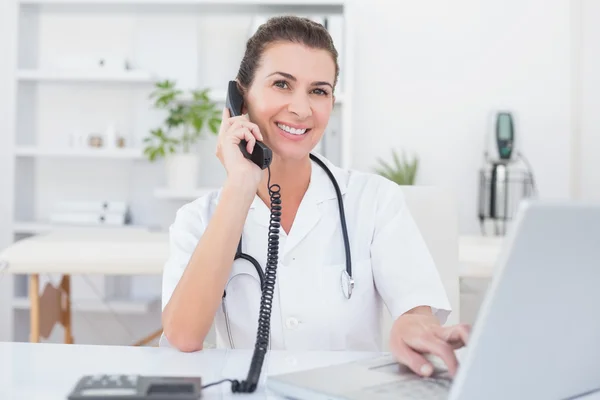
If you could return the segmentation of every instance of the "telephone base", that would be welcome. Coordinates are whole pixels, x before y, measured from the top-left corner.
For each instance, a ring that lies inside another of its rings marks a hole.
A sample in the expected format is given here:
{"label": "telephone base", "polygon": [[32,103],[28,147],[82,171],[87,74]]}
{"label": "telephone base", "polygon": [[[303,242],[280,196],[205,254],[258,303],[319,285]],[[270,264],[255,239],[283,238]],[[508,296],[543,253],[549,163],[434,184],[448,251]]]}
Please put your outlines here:
{"label": "telephone base", "polygon": [[68,395],[68,400],[144,400],[148,399],[157,400],[196,400],[201,397],[202,381],[200,377],[143,376],[118,374],[119,375],[87,375],[80,378],[72,392]]}

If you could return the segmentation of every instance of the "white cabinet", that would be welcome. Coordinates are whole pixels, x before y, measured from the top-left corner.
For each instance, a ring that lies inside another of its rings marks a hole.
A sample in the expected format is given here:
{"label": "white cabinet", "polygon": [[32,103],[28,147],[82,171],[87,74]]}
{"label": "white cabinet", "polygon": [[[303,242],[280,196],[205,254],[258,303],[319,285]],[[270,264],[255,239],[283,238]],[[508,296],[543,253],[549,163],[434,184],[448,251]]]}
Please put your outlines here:
{"label": "white cabinet", "polygon": [[480,308],[490,283],[493,272],[500,254],[504,238],[491,236],[490,237],[476,236],[460,236],[459,241],[460,287],[460,314],[461,322],[471,324],[475,322]]}

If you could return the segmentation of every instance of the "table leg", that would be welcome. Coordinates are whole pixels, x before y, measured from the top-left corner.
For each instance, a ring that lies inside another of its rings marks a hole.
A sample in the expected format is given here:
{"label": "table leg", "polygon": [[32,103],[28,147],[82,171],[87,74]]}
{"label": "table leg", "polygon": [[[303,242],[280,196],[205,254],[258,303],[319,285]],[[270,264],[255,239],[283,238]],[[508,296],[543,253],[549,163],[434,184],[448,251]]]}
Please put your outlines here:
{"label": "table leg", "polygon": [[132,345],[137,346],[143,346],[149,343],[158,338],[162,335],[163,330],[161,328],[142,339],[141,339]]}
{"label": "table leg", "polygon": [[70,287],[70,275],[65,274],[67,275],[63,275],[60,285],[62,294],[61,309],[61,323],[64,328],[64,343],[68,344],[72,344],[74,341],[72,334],[71,319],[71,310]]}
{"label": "table leg", "polygon": [[40,305],[39,282],[39,274],[31,274],[29,280],[30,313],[30,342],[38,343],[40,340]]}

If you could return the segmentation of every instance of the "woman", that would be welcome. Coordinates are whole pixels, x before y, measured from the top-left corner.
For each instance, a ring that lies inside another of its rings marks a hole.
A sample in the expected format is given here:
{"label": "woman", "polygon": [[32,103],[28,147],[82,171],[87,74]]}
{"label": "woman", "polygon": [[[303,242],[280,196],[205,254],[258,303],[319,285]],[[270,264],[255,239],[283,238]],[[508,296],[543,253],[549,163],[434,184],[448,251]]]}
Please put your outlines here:
{"label": "woman", "polygon": [[[328,33],[321,25],[296,17],[276,17],[263,24],[249,41],[236,79],[244,98],[243,116],[232,116],[224,109],[216,153],[228,174],[222,189],[182,206],[171,228],[171,255],[165,267],[163,281],[163,330],[168,343],[182,351],[198,351],[214,322],[219,346],[251,349],[256,341],[261,292],[259,277],[251,262],[234,258],[241,237],[243,252],[254,257],[264,270],[266,266],[271,202],[268,184],[279,184],[282,204],[277,272],[272,301],[269,344],[272,349],[378,350],[380,338],[378,317],[381,297],[392,314],[394,322],[390,338],[390,348],[399,361],[424,377],[432,373],[432,366],[423,356],[424,352],[437,355],[446,363],[451,374],[456,373],[457,363],[454,350],[467,342],[468,326],[441,327],[451,308],[429,252],[406,208],[399,186],[377,175],[343,170],[320,157],[333,174],[343,197],[355,286],[349,299],[348,288],[340,287],[347,266],[336,191],[325,170],[308,157],[325,131],[335,100],[334,92],[339,72],[336,50]],[[238,145],[242,139],[247,141],[247,151],[252,152],[256,140],[261,141],[274,152],[270,170],[262,170],[243,156]]]}

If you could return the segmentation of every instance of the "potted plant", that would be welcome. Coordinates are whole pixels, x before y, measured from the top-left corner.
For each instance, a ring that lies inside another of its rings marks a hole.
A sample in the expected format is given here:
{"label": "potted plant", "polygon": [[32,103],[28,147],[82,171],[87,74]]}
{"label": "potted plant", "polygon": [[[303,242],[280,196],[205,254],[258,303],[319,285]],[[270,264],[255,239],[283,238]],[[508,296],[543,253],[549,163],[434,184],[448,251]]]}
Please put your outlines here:
{"label": "potted plant", "polygon": [[200,159],[193,146],[203,137],[203,133],[206,129],[217,135],[221,121],[221,112],[213,101],[208,96],[208,89],[184,91],[177,88],[175,81],[165,80],[156,83],[154,91],[150,94],[149,98],[154,100],[154,108],[167,111],[167,115],[162,125],[150,131],[150,135],[144,139],[144,154],[151,162],[164,157],[166,166],[167,188],[174,190],[186,190],[195,189],[197,185]]}
{"label": "potted plant", "polygon": [[404,151],[401,160],[400,158],[395,150],[392,151],[393,164],[391,165],[381,159],[378,159],[379,167],[375,169],[375,172],[400,185],[413,185],[415,184],[419,161],[416,156],[409,160],[408,161]]}

